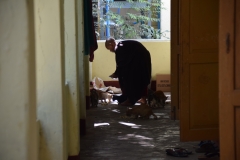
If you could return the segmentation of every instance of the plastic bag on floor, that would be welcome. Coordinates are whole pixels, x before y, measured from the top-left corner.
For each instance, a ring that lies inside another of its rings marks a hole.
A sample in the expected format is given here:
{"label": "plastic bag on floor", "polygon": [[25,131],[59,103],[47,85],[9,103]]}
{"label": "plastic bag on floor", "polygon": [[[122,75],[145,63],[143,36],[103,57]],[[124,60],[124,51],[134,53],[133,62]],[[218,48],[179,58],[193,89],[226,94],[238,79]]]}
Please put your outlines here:
{"label": "plastic bag on floor", "polygon": [[109,88],[110,87],[106,87],[104,84],[103,80],[102,79],[98,77],[94,77],[92,81],[93,87],[94,89],[104,91],[102,92],[106,92]]}

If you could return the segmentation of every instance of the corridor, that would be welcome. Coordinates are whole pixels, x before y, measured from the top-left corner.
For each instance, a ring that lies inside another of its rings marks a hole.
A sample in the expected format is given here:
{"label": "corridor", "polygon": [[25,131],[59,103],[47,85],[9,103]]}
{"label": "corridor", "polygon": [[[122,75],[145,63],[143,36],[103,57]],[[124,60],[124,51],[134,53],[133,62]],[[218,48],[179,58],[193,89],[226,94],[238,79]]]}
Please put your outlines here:
{"label": "corridor", "polygon": [[80,159],[83,160],[149,160],[162,160],[185,159],[180,157],[175,157],[167,155],[165,151],[167,148],[181,147],[193,152],[186,159],[198,159],[198,156],[203,155],[203,153],[194,153],[194,147],[198,147],[198,142],[179,142],[179,121],[170,120],[169,116],[170,110],[170,104],[167,104],[164,109],[159,108],[152,111],[158,116],[157,121],[151,118],[150,120],[129,118],[125,117],[126,106],[119,106],[115,104],[105,105],[101,105],[99,104],[97,108],[91,108],[87,111],[86,128],[86,135],[81,137],[81,142]]}

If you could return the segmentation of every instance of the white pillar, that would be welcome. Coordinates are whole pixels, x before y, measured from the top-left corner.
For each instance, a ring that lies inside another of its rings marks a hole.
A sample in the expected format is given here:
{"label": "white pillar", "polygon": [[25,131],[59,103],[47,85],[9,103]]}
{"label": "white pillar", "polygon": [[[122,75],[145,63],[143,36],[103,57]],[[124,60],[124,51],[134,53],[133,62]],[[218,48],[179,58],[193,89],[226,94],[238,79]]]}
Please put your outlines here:
{"label": "white pillar", "polygon": [[40,122],[41,127],[40,138],[40,160],[67,160],[66,141],[65,118],[66,113],[65,112],[64,103],[65,78],[64,49],[63,32],[62,27],[63,13],[62,2],[64,1],[58,0],[53,1],[45,0],[35,0],[35,18],[36,44],[37,88],[37,115]]}
{"label": "white pillar", "polygon": [[85,72],[84,47],[84,42],[83,40],[84,36],[83,27],[84,29],[83,12],[83,1],[81,0],[77,0],[77,19],[78,23],[77,27],[78,31],[78,45],[77,43],[78,49],[78,66],[79,80],[80,106],[80,112],[81,130],[82,128],[81,133],[83,134],[85,133],[86,113],[86,104],[85,83]]}
{"label": "white pillar", "polygon": [[64,0],[64,29],[65,59],[65,63],[66,79],[69,85],[68,86],[68,96],[67,107],[68,119],[67,123],[68,127],[68,146],[69,156],[75,156],[79,154],[80,150],[79,122],[80,118],[79,107],[79,82],[78,71],[77,66],[78,68],[77,44],[76,19],[76,11],[75,0]]}

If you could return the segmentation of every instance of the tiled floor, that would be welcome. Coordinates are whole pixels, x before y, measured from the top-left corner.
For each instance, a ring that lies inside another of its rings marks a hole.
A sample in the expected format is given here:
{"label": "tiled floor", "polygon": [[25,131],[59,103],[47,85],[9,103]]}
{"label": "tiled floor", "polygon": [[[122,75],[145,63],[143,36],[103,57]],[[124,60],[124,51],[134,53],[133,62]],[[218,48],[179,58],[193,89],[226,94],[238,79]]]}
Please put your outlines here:
{"label": "tiled floor", "polygon": [[[170,105],[169,103],[164,109],[154,109],[153,111],[158,116],[158,120],[150,119],[149,120],[143,119],[126,118],[125,115],[126,107],[113,104],[109,105],[99,105],[98,108],[92,108],[87,111],[87,116],[86,123],[87,128],[86,135],[81,137],[81,142],[80,159],[83,160],[137,160],[169,160],[184,159],[197,160],[199,155],[204,155],[201,153],[195,153],[194,148],[200,142],[179,142],[179,121],[174,121],[169,119]],[[182,147],[194,152],[186,158],[173,157],[166,154],[165,149],[174,147]]]}

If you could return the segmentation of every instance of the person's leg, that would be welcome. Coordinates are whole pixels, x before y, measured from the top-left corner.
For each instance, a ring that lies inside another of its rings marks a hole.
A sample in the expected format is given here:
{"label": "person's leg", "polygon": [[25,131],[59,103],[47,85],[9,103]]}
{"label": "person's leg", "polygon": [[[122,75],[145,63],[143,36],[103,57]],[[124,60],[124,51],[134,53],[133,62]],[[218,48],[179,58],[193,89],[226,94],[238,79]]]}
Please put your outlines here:
{"label": "person's leg", "polygon": [[117,96],[118,95],[113,95],[113,101],[117,100],[118,101],[118,105],[119,104],[127,100],[127,97],[123,95]]}
{"label": "person's leg", "polygon": [[143,104],[147,104],[147,99],[146,101],[147,97],[147,88],[148,90],[147,86],[143,91],[141,95],[141,99],[138,100],[138,102]]}
{"label": "person's leg", "polygon": [[123,93],[119,96],[114,95],[113,98],[113,100],[117,100],[118,102],[118,104],[120,104],[125,101],[127,100],[126,91],[123,84],[124,84],[123,81],[123,80],[120,76],[119,78],[119,82],[120,88],[122,92]]}
{"label": "person's leg", "polygon": [[[147,99],[146,101],[147,95],[147,87],[145,87],[141,94],[141,97],[138,101],[138,102],[143,104],[147,104]],[[121,103],[120,104],[120,105],[125,106],[131,106],[135,104],[131,104],[133,103],[128,99],[127,100]]]}
{"label": "person's leg", "polygon": [[128,99],[123,102],[119,104],[122,106],[130,106],[134,105],[134,103],[133,105],[129,99]]}

